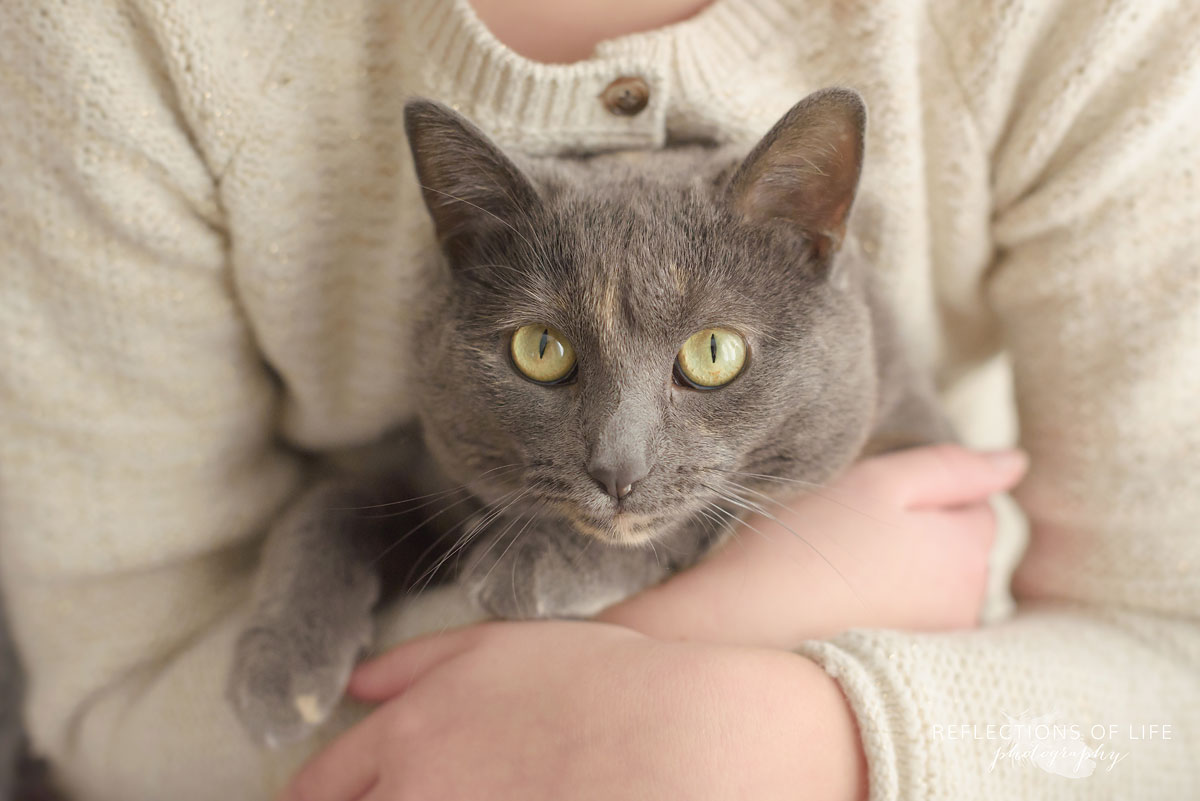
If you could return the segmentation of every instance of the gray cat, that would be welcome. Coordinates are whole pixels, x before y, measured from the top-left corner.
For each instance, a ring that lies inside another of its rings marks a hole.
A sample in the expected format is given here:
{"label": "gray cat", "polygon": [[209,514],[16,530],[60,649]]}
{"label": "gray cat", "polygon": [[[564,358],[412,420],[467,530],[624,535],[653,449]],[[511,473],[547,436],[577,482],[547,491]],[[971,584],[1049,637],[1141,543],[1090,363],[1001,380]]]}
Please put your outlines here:
{"label": "gray cat", "polygon": [[866,452],[950,438],[928,382],[907,368],[869,270],[845,231],[863,160],[865,106],[854,91],[827,88],[800,101],[745,158],[727,149],[690,146],[655,152],[521,160],[507,156],[469,122],[436,103],[415,100],[406,107],[406,125],[417,173],[446,263],[412,343],[420,424],[379,446],[387,458],[370,470],[331,470],[273,525],[264,548],[250,623],[236,644],[228,696],[254,738],[271,745],[301,738],[328,715],[371,634],[371,612],[384,594],[409,592],[434,579],[460,582],[483,611],[501,618],[584,617],[697,562],[739,516],[798,482],[823,483]]}

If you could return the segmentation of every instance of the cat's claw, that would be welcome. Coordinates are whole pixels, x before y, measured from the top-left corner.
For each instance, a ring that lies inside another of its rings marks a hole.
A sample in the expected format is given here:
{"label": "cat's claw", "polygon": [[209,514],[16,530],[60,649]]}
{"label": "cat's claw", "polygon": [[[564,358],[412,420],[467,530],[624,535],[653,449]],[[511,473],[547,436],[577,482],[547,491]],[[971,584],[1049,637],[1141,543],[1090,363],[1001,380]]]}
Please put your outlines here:
{"label": "cat's claw", "polygon": [[227,694],[239,720],[255,741],[272,748],[278,748],[304,739],[326,720],[341,697],[358,654],[365,642],[344,642],[330,651],[299,641],[280,628],[255,626],[246,630],[237,641]]}

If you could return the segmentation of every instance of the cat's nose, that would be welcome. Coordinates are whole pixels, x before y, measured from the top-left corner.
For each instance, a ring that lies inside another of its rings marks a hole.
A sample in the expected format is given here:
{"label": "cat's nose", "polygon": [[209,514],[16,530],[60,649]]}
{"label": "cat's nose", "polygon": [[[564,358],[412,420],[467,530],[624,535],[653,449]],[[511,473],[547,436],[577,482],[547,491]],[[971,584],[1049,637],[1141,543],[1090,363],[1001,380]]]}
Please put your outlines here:
{"label": "cat's nose", "polygon": [[611,464],[594,462],[589,467],[589,474],[613,497],[619,500],[623,499],[631,493],[635,484],[646,476],[648,468],[643,460],[632,460]]}

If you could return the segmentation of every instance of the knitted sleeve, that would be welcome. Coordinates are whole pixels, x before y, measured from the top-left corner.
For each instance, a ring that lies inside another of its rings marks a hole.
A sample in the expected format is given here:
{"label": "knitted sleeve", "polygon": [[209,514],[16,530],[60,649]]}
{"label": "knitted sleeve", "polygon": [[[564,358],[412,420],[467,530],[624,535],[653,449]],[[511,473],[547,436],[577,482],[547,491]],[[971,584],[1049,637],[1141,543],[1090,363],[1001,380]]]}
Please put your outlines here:
{"label": "knitted sleeve", "polygon": [[1200,480],[1200,73],[1199,18],[1194,3],[998,3],[971,20],[969,4],[946,4],[950,47],[961,52],[963,90],[993,155],[995,263],[984,290],[1001,321],[1013,361],[1022,444],[1032,455],[1032,472],[1015,494],[1031,522],[1031,545],[1013,580],[1019,611],[1010,621],[976,631],[941,635],[858,630],[802,649],[839,680],[856,712],[868,757],[871,799],[1170,799],[1200,796]]}
{"label": "knitted sleeve", "polygon": [[287,771],[250,746],[223,701],[222,684],[248,578],[250,539],[296,484],[297,466],[272,441],[277,388],[266,373],[234,293],[227,263],[228,242],[216,181],[236,143],[214,126],[205,80],[189,50],[188,33],[206,25],[188,15],[227,14],[248,39],[256,33],[256,19],[223,7],[241,3],[172,4],[160,14],[143,14],[134,3],[53,4],[6,0],[0,26],[0,549],[8,613],[30,678],[25,717],[35,749],[51,758],[72,798],[126,801],[265,797]]}

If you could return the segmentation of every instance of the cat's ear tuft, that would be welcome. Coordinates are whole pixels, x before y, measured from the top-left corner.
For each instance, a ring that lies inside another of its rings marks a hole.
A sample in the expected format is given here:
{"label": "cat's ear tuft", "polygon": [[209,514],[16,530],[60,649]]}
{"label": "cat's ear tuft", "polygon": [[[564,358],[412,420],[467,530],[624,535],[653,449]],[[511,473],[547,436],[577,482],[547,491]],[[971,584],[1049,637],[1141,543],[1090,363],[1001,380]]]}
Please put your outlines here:
{"label": "cat's ear tuft", "polygon": [[476,126],[447,107],[429,100],[414,100],[405,105],[405,127],[423,197],[434,223],[439,243],[452,258],[471,238],[502,227],[511,227],[539,201],[537,191],[516,165]]}
{"label": "cat's ear tuft", "polygon": [[747,219],[757,222],[784,220],[795,224],[813,243],[819,257],[825,257],[838,249],[845,235],[846,223],[858,184],[863,157],[866,116],[866,107],[860,95],[851,89],[831,88],[815,92],[798,103],[773,127],[735,171],[730,184],[734,209]]}

